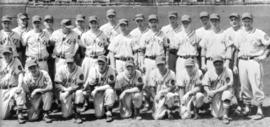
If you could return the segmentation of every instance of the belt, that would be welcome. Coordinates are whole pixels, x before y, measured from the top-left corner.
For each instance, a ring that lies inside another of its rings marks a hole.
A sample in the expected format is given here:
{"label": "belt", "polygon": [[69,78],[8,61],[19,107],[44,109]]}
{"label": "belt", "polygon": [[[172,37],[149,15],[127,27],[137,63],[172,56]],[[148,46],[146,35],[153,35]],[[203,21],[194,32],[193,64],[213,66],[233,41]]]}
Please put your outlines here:
{"label": "belt", "polygon": [[239,59],[244,60],[252,60],[256,57],[254,56],[240,56]]}
{"label": "belt", "polygon": [[144,57],[150,59],[155,60],[156,58],[156,56],[146,56]]}
{"label": "belt", "polygon": [[7,85],[9,86],[6,85],[4,86],[0,86],[0,89],[8,89],[13,88],[18,86]]}
{"label": "belt", "polygon": [[47,61],[49,59],[47,58],[38,58],[27,56],[30,58],[37,60],[38,62]]}
{"label": "belt", "polygon": [[97,59],[99,57],[96,55],[86,55],[86,57],[91,57],[89,58]]}
{"label": "belt", "polygon": [[61,55],[56,55],[57,58],[65,59],[65,56]]}
{"label": "belt", "polygon": [[206,61],[207,60],[213,61],[213,58],[211,57],[206,57]]}
{"label": "belt", "polygon": [[185,55],[187,56],[177,56],[184,59],[187,59],[192,58],[193,59],[197,57],[198,56],[189,55]]}
{"label": "belt", "polygon": [[133,60],[133,58],[131,57],[115,57],[116,60],[126,61]]}

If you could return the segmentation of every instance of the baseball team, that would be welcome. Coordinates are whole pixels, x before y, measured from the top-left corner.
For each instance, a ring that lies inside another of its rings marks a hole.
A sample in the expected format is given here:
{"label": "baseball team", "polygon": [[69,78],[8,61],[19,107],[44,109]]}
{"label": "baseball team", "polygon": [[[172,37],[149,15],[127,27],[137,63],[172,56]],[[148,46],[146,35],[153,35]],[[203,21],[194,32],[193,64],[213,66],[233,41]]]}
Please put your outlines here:
{"label": "baseball team", "polygon": [[[134,18],[137,27],[130,31],[130,20],[123,18],[117,21],[117,13],[113,8],[106,11],[107,24],[100,25],[100,19],[96,16],[90,16],[87,21],[84,15],[77,14],[74,27],[71,19],[61,19],[61,29],[53,30],[54,19],[53,15],[47,15],[43,18],[37,14],[31,18],[32,28],[28,25],[29,19],[28,14],[20,12],[17,16],[18,27],[11,29],[12,17],[8,15],[3,16],[1,20],[2,29],[0,33],[0,71],[1,119],[8,119],[16,116],[20,124],[30,121],[34,121],[42,119],[47,123],[52,123],[52,112],[61,112],[62,118],[73,118],[75,123],[81,124],[84,120],[81,114],[93,107],[97,119],[105,118],[107,122],[114,121],[115,113],[119,113],[122,119],[132,118],[139,120],[143,119],[142,112],[151,112],[154,120],[167,119],[199,119],[205,113],[210,113],[213,117],[221,120],[226,124],[230,123],[232,113],[256,120],[264,118],[262,104],[264,99],[263,84],[263,68],[262,63],[269,55],[270,37],[263,31],[253,27],[254,18],[252,14],[247,12],[242,14],[232,13],[228,16],[230,27],[224,30],[220,27],[221,15],[214,13],[210,14],[204,11],[200,13],[201,28],[193,29],[191,16],[185,14],[180,17],[175,10],[168,13],[169,25],[159,27],[159,17],[153,13],[146,18],[144,14],[136,14]],[[256,114],[252,114],[252,109],[256,109]]]}

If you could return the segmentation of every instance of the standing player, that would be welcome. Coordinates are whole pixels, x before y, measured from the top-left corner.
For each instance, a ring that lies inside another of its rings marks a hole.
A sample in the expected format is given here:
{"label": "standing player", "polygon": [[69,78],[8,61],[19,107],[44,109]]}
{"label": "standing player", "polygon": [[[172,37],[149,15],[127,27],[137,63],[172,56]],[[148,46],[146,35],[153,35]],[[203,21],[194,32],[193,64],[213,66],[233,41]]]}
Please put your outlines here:
{"label": "standing player", "polygon": [[230,106],[231,105],[231,101],[233,97],[232,91],[233,79],[233,74],[231,70],[223,65],[224,63],[224,58],[221,56],[217,56],[213,58],[214,69],[210,70],[207,70],[207,71],[202,81],[202,84],[207,95],[207,104],[209,101],[212,115],[216,118],[222,118],[225,124],[229,124],[231,119],[228,115]]}
{"label": "standing player", "polygon": [[44,27],[46,27],[42,30],[45,32],[50,36],[51,36],[54,31],[53,25],[54,21],[54,17],[51,15],[47,15],[44,17],[44,21],[43,24],[44,22]]}
{"label": "standing player", "polygon": [[[52,91],[53,85],[52,87],[52,82],[48,73],[48,72],[39,69],[38,62],[35,60],[28,59],[26,62],[26,66],[27,70],[22,79],[22,81],[19,81],[19,85],[23,88],[30,105],[28,113],[28,119],[32,121],[35,120],[39,119],[41,117],[41,113],[43,115],[43,119],[46,123],[50,123],[53,121],[52,120],[49,115],[49,112],[51,108],[52,100]],[[42,109],[40,109],[40,106],[42,106]]]}
{"label": "standing player", "polygon": [[[264,118],[263,117],[263,115],[262,104],[265,96],[263,90],[263,78],[262,80],[263,75],[262,62],[266,58],[269,53],[269,49],[268,49],[270,42],[269,36],[264,32],[261,30],[257,29],[253,27],[253,15],[249,13],[243,13],[242,18],[243,28],[237,36],[238,38],[235,44],[236,50],[237,51],[235,56],[238,57],[239,62],[238,64],[239,70],[239,74],[241,86],[241,95],[243,99],[243,101],[245,105],[243,114],[248,115],[250,115],[250,109],[251,101],[253,98],[255,103],[254,103],[257,108],[257,114],[252,118],[256,120]],[[237,64],[235,64],[233,68],[237,68]]]}
{"label": "standing player", "polygon": [[75,25],[77,26],[72,30],[75,32],[80,36],[82,36],[83,33],[87,31],[85,27],[85,16],[84,16],[80,14],[79,13],[76,17]]}
{"label": "standing player", "polygon": [[60,69],[58,68],[65,65],[65,59],[70,57],[74,57],[76,53],[79,46],[79,35],[70,29],[73,28],[72,23],[70,19],[63,19],[61,22],[61,29],[54,31],[50,39],[52,44],[53,46],[54,44],[54,50],[52,55],[55,60],[55,70],[56,72]]}
{"label": "standing player", "polygon": [[137,120],[141,120],[142,118],[140,115],[140,109],[142,105],[143,98],[142,91],[143,85],[142,76],[140,71],[136,70],[135,65],[136,64],[132,61],[127,61],[126,64],[126,70],[118,75],[116,79],[117,79],[117,84],[116,84],[121,91],[121,93],[119,97],[120,105],[120,114],[122,118],[129,118],[133,115]]}
{"label": "standing player", "polygon": [[108,21],[109,22],[105,24],[100,27],[100,30],[104,32],[104,33],[110,40],[110,41],[120,33],[120,29],[118,23],[117,25],[116,15],[116,11],[113,9],[109,9],[108,11],[107,9],[106,16],[106,17]]}
{"label": "standing player", "polygon": [[175,106],[178,106],[175,103],[176,100],[174,99],[177,98],[179,96],[176,91],[175,78],[175,73],[171,70],[166,67],[166,58],[162,56],[160,56],[156,58],[156,64],[157,68],[153,70],[151,70],[151,75],[149,83],[150,86],[155,88],[154,102],[154,106],[153,117],[155,120],[165,118],[163,117],[167,114],[169,119],[173,119],[173,117],[172,112]]}
{"label": "standing player", "polygon": [[[193,109],[194,114],[194,119],[198,119],[199,117],[198,113],[199,109],[203,104],[204,95],[201,92],[201,81],[203,74],[196,66],[196,62],[194,59],[190,58],[185,61],[185,70],[182,71],[183,74],[182,75],[180,78],[179,82],[177,82],[177,86],[178,84],[180,88],[179,94],[181,99],[181,112],[180,114],[182,119],[189,118],[191,118],[191,112]],[[191,108],[192,106],[194,108],[192,109]]]}
{"label": "standing player", "polygon": [[229,62],[231,58],[232,57],[228,55],[228,51],[230,54],[231,50],[232,43],[226,40],[226,35],[224,31],[220,28],[220,17],[218,14],[214,13],[210,15],[210,19],[211,25],[212,30],[210,32],[206,33],[207,35],[202,41],[200,44],[202,49],[201,50],[201,60],[202,66],[201,66],[203,71],[210,70],[208,69],[213,69],[213,57],[218,56],[222,56],[226,61],[224,65],[227,67],[229,66]]}
{"label": "standing player", "polygon": [[209,13],[204,11],[200,13],[200,21],[202,25],[203,26],[197,29],[196,28],[196,33],[202,40],[205,36],[206,38],[206,33],[210,31],[211,29],[211,25],[209,19]]}
{"label": "standing player", "polygon": [[90,30],[86,31],[88,32],[83,33],[81,39],[82,47],[86,48],[85,55],[85,57],[82,63],[82,67],[85,77],[88,77],[89,75],[89,71],[93,68],[94,68],[97,62],[97,60],[98,56],[105,55],[107,55],[107,48],[109,43],[108,40],[107,36],[100,30],[99,29],[99,22],[97,17],[95,16],[90,16],[89,18],[89,22]]}
{"label": "standing player", "polygon": [[25,100],[25,96],[22,89],[20,87],[16,87],[18,86],[18,78],[23,69],[21,63],[18,59],[15,59],[13,55],[12,48],[5,48],[1,50],[3,57],[3,66],[1,70],[0,71],[0,81],[1,79],[0,85],[1,105],[1,119],[6,119],[12,116],[12,112],[15,105],[16,105],[17,109],[18,121],[20,124],[25,123],[25,120],[23,115],[22,112],[24,108]]}
{"label": "standing player", "polygon": [[32,19],[33,29],[26,33],[23,38],[23,43],[22,41],[23,46],[26,46],[26,52],[27,60],[32,59],[38,60],[37,61],[41,70],[49,71],[48,66],[47,59],[48,61],[49,54],[47,50],[47,48],[49,45],[49,40],[50,38],[48,34],[42,30],[41,26],[42,22],[42,20],[40,16],[36,15],[32,17]]}
{"label": "standing player", "polygon": [[169,24],[161,28],[161,30],[169,40],[169,54],[168,63],[169,69],[174,70],[172,71],[176,72],[176,68],[177,52],[177,48],[178,39],[176,34],[182,31],[181,26],[178,22],[178,13],[173,11],[171,13],[170,11],[168,16],[169,20]]}
{"label": "standing player", "polygon": [[121,29],[121,34],[117,35],[116,37],[112,39],[108,49],[110,52],[110,62],[112,67],[116,69],[117,73],[120,73],[124,71],[125,67],[125,62],[129,60],[134,60],[134,56],[133,53],[136,49],[135,48],[135,41],[131,36],[128,31],[128,20],[126,19],[120,19],[119,21],[120,31]]}
{"label": "standing player", "polygon": [[112,109],[115,101],[116,99],[116,95],[114,89],[116,73],[114,69],[109,66],[108,63],[106,56],[99,56],[97,62],[98,62],[98,66],[94,67],[91,69],[90,74],[85,83],[84,88],[86,92],[91,92],[91,96],[94,98],[94,102],[95,114],[97,118],[101,118],[104,114],[105,112],[106,117],[106,121],[109,122],[113,121],[112,113]]}
{"label": "standing player", "polygon": [[65,60],[66,64],[65,66],[59,66],[60,69],[57,72],[55,76],[56,89],[58,90],[58,95],[61,105],[62,111],[62,115],[64,118],[68,118],[74,114],[75,123],[81,124],[83,122],[80,114],[82,110],[81,110],[84,104],[85,100],[82,89],[83,88],[84,76],[82,70],[79,66],[77,66],[73,58],[68,58]]}
{"label": "standing player", "polygon": [[[146,24],[145,23],[145,16],[142,14],[136,14],[135,19],[135,23],[136,21],[137,28],[133,29],[130,33],[130,35],[131,35],[134,40],[135,38],[135,46],[141,46],[140,45],[140,40],[143,34],[147,32],[149,30]],[[142,51],[141,53],[140,47],[138,47],[139,51],[138,49],[137,52],[134,52],[135,60],[135,65],[141,70],[143,69],[141,68],[143,63],[143,56]]]}

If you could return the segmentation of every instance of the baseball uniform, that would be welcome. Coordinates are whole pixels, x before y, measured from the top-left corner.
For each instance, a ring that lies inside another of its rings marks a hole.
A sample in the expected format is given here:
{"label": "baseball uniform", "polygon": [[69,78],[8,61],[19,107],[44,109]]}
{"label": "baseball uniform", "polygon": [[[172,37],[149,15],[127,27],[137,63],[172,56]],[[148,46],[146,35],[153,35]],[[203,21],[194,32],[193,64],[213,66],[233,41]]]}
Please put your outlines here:
{"label": "baseball uniform", "polygon": [[65,65],[65,59],[68,57],[73,57],[76,53],[79,46],[79,35],[72,31],[70,33],[66,34],[65,35],[62,31],[62,29],[57,29],[59,30],[54,31],[50,39],[53,43],[54,46],[53,57],[57,59],[55,61],[56,72],[60,69],[58,68]]}
{"label": "baseball uniform", "polygon": [[[85,83],[85,86],[86,88],[88,84],[91,87],[101,87],[107,85],[109,85],[109,82],[115,82],[116,72],[114,69],[109,66],[107,66],[107,70],[103,73],[100,73],[97,67],[95,67],[91,69],[90,74]],[[94,103],[95,113],[96,117],[100,118],[104,115],[105,111],[105,106],[107,106],[112,107],[117,98],[115,92],[111,86],[110,87],[103,91],[100,91],[95,94],[93,98],[94,98]],[[111,79],[112,78],[114,79]],[[112,81],[109,81],[110,80]],[[107,116],[107,113],[106,114]]]}
{"label": "baseball uniform", "polygon": [[[79,84],[83,84],[84,80],[84,77],[82,69],[78,66],[76,64],[76,67],[74,71],[69,73],[67,65],[64,66],[60,67],[59,71],[56,73],[55,78],[56,85],[56,89],[60,89],[60,85],[66,88],[76,88],[80,87]],[[84,104],[84,97],[83,92],[80,88],[72,93],[69,93],[65,91],[59,91],[59,96],[58,96],[60,100],[62,109],[62,116],[66,118],[72,115],[74,110],[73,111],[74,105]]]}
{"label": "baseball uniform", "polygon": [[[165,75],[161,75],[160,71],[156,68],[151,71],[150,79],[149,84],[150,85],[156,88],[156,93],[154,103],[153,119],[162,119],[165,115],[168,110],[177,104],[175,104],[176,99],[179,95],[174,91],[176,87],[175,86],[174,81],[175,83],[175,73],[171,70],[167,69],[167,71]],[[172,89],[170,90],[172,91],[166,92],[163,91],[168,89]]]}
{"label": "baseball uniform", "polygon": [[[52,99],[53,95],[51,91],[49,91],[44,93],[39,93],[37,94],[33,97],[27,98],[30,100],[28,100],[31,105],[29,108],[30,108],[28,111],[28,116],[29,120],[37,120],[39,117],[40,119],[41,111],[49,111],[51,108],[52,103]],[[22,80],[23,87],[26,94],[27,95],[31,95],[32,92],[36,89],[43,89],[47,87],[51,87],[52,89],[52,82],[50,77],[47,71],[41,70],[38,72],[40,73],[38,77],[33,77],[31,73],[28,71],[26,71]],[[43,105],[42,109],[40,109],[40,105],[42,104]]]}
{"label": "baseball uniform", "polygon": [[14,56],[18,56],[17,48],[21,47],[20,46],[21,41],[21,37],[15,32],[11,31],[9,32],[2,30],[0,32],[0,49],[7,48],[7,47],[11,47],[13,51],[12,51]]}
{"label": "baseball uniform", "polygon": [[196,28],[196,32],[195,30],[197,36],[202,40],[203,40],[203,38],[207,37],[207,33],[211,31],[211,29],[205,29],[205,27],[201,27],[197,29]]}
{"label": "baseball uniform", "polygon": [[216,118],[220,118],[224,116],[224,106],[225,102],[223,101],[231,101],[231,100],[233,97],[232,91],[233,79],[233,75],[232,71],[228,68],[225,68],[225,66],[223,71],[219,76],[214,69],[212,70],[208,70],[204,76],[202,81],[202,85],[209,88],[209,90],[216,90],[220,88],[225,85],[229,86],[228,89],[224,90],[223,92],[217,93],[211,98],[207,96],[205,100],[207,104],[208,103],[210,102],[210,106],[212,115]]}
{"label": "baseball uniform", "polygon": [[[133,106],[135,109],[139,109],[142,105],[143,97],[142,93],[138,91],[139,92],[135,92],[126,94],[122,100],[118,100],[120,101],[120,116],[123,118],[128,118],[132,116],[133,112]],[[137,85],[143,85],[142,82],[142,76],[140,71],[136,70],[132,76],[128,76],[127,71],[121,72],[117,77],[117,82],[116,82],[119,87],[119,90],[120,88],[122,92],[129,89],[136,87],[140,87]]]}
{"label": "baseball uniform", "polygon": [[26,53],[27,59],[36,59],[38,62],[40,69],[44,70],[48,72],[48,65],[47,61],[49,56],[49,54],[47,50],[47,48],[49,45],[49,39],[50,39],[49,35],[45,32],[44,31],[38,32],[33,31],[35,30],[30,30],[30,31],[26,33],[23,37],[23,43],[22,41],[23,46],[26,46]]}
{"label": "baseball uniform", "polygon": [[100,30],[104,32],[104,33],[110,40],[110,41],[115,37],[120,34],[120,29],[119,25],[112,25],[111,23],[107,23],[103,25],[100,27]]}
{"label": "baseball uniform", "polygon": [[89,71],[93,68],[95,67],[97,60],[98,56],[105,55],[107,48],[109,44],[107,36],[101,31],[100,31],[97,33],[92,32],[92,30],[90,30],[85,33],[82,34],[81,40],[82,46],[86,48],[85,55],[85,57],[82,63],[82,67],[85,77],[88,77],[89,75]]}

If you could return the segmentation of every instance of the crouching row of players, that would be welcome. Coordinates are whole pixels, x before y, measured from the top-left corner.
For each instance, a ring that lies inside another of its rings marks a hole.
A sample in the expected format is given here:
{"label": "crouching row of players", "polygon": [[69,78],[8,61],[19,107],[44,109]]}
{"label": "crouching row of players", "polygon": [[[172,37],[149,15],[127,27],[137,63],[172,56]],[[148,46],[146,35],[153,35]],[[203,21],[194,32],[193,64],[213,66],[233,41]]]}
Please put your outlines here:
{"label": "crouching row of players", "polygon": [[[16,109],[19,123],[25,123],[26,120],[36,120],[42,117],[48,123],[53,122],[49,114],[53,100],[53,94],[55,94],[60,102],[62,114],[64,118],[74,117],[76,123],[82,123],[81,113],[84,111],[85,104],[91,97],[93,100],[96,118],[101,118],[106,115],[106,121],[109,122],[113,121],[112,109],[115,102],[118,101],[120,105],[120,116],[123,118],[135,117],[137,119],[142,119],[140,111],[145,100],[152,100],[147,103],[153,103],[153,119],[173,118],[172,112],[179,111],[180,115],[183,119],[192,117],[192,113],[195,118],[198,118],[198,109],[205,103],[210,103],[211,107],[212,115],[217,118],[222,118],[225,123],[229,123],[228,110],[230,106],[232,95],[231,87],[233,80],[232,72],[223,66],[223,59],[217,56],[214,60],[215,69],[207,71],[202,80],[202,72],[197,68],[194,59],[188,59],[185,64],[187,69],[183,71],[181,78],[176,80],[174,72],[168,69],[165,62],[166,58],[161,56],[156,59],[157,68],[152,71],[150,76],[148,85],[144,85],[141,72],[137,70],[133,61],[126,61],[126,70],[118,75],[107,63],[106,56],[99,56],[97,62],[97,67],[91,70],[89,77],[84,77],[81,68],[76,65],[73,58],[66,59],[66,66],[61,67],[60,71],[56,72],[55,83],[56,92],[53,93],[53,87],[52,82],[47,72],[39,69],[37,61],[33,60],[27,60],[25,72],[19,74],[22,69],[18,59],[10,57],[8,68],[7,72],[13,71],[4,75],[10,74],[10,78],[18,74],[18,86],[1,83],[2,105],[2,117],[5,119],[12,115],[13,106],[16,105]],[[5,50],[4,55],[5,59],[9,59],[8,56],[11,51]],[[24,114],[25,108],[27,113],[27,118]]]}

